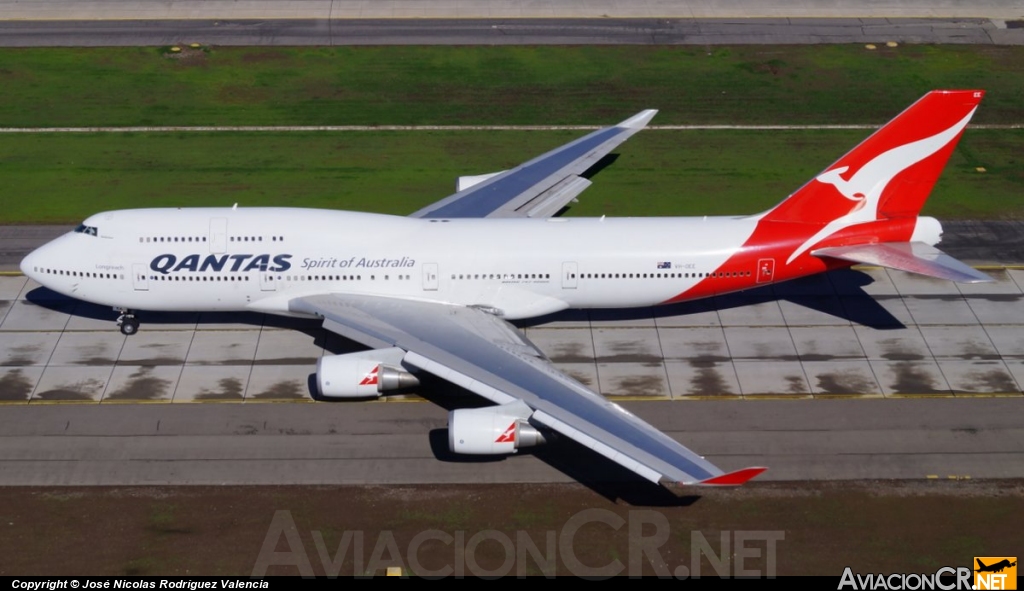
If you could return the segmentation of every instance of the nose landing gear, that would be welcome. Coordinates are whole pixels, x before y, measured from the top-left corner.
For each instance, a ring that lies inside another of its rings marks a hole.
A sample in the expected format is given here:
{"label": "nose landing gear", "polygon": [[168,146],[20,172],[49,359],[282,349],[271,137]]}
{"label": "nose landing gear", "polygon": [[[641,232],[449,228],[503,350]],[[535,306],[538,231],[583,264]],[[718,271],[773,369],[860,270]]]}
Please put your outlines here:
{"label": "nose landing gear", "polygon": [[117,320],[117,324],[119,327],[122,334],[129,336],[137,333],[139,328],[139,321],[131,311],[126,309],[115,309],[122,313]]}

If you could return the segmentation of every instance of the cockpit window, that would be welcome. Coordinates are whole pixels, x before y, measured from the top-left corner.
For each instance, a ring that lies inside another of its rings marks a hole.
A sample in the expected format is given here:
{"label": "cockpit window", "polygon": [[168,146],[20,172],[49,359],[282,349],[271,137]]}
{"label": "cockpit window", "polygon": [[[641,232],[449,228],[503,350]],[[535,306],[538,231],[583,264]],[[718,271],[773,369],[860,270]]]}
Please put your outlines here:
{"label": "cockpit window", "polygon": [[87,226],[82,224],[77,227],[74,230],[75,233],[80,233],[87,234],[93,236],[98,236],[97,227]]}

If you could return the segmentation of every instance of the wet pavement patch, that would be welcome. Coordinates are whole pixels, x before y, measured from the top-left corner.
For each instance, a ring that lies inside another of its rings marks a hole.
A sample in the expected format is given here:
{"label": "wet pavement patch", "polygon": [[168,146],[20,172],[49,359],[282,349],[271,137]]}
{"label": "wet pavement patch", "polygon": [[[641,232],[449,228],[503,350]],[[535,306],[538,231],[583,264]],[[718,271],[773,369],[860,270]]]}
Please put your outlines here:
{"label": "wet pavement patch", "polygon": [[[595,360],[600,363],[652,363],[657,365],[662,363],[663,358],[656,355],[644,354],[617,354],[619,355],[603,356],[599,357]],[[588,358],[584,362],[590,361]]]}
{"label": "wet pavement patch", "polygon": [[687,360],[691,366],[697,368],[712,367],[720,363],[726,363],[732,360],[731,358],[723,356],[707,355],[698,355]]}
{"label": "wet pavement patch", "polygon": [[979,371],[969,372],[966,377],[973,382],[974,387],[971,391],[994,393],[1011,393],[1020,392],[1020,389],[1012,377],[1001,369],[996,368],[989,371]]}
{"label": "wet pavement patch", "polygon": [[290,381],[286,380],[275,383],[266,390],[252,396],[252,398],[259,399],[302,399],[306,398],[308,394],[305,390],[305,385],[295,381]]}
{"label": "wet pavement patch", "polygon": [[158,358],[136,359],[125,359],[123,358],[118,361],[118,365],[124,366],[127,365],[134,365],[151,367],[156,366],[178,366],[184,364],[184,360],[180,358],[164,357],[156,357]]}
{"label": "wet pavement patch", "polygon": [[636,396],[665,396],[663,380],[655,376],[631,376],[617,380],[617,388],[619,391],[605,394],[617,395]]}
{"label": "wet pavement patch", "polygon": [[581,343],[563,343],[556,346],[554,353],[548,358],[555,363],[586,363],[593,362],[594,358],[585,354],[585,346]]}
{"label": "wet pavement patch", "polygon": [[591,387],[593,383],[591,377],[581,372],[573,371],[564,371],[564,373],[572,378],[578,382],[586,386]]}
{"label": "wet pavement patch", "polygon": [[897,380],[890,386],[894,393],[905,394],[949,393],[947,389],[939,389],[933,376],[923,366],[912,361],[899,361],[891,365]]}
{"label": "wet pavement patch", "polygon": [[94,400],[93,396],[79,390],[65,389],[58,388],[37,393],[35,397],[41,400],[54,401],[89,401]]}
{"label": "wet pavement patch", "polygon": [[696,368],[696,372],[690,379],[690,393],[698,395],[710,395],[733,394],[732,390],[717,368],[713,365],[707,365],[703,366],[692,363],[690,364]]}
{"label": "wet pavement patch", "polygon": [[822,392],[830,394],[864,394],[873,393],[877,390],[877,386],[874,382],[864,378],[859,372],[851,370],[849,371],[839,371],[821,374],[817,375],[817,386]]}
{"label": "wet pavement patch", "polygon": [[152,376],[152,367],[140,367],[136,372],[130,375],[128,383],[114,392],[105,396],[106,400],[157,400],[167,398],[167,391],[171,384],[169,380],[160,379]]}
{"label": "wet pavement patch", "polygon": [[313,357],[288,357],[284,358],[264,359],[258,359],[252,362],[252,365],[266,366],[275,365],[296,365],[313,366],[317,364],[318,359]]}
{"label": "wet pavement patch", "polygon": [[7,401],[20,401],[27,400],[31,394],[32,386],[32,382],[24,375],[20,369],[15,369],[7,372],[0,379],[0,400]]}
{"label": "wet pavement patch", "polygon": [[803,376],[791,375],[789,376],[785,376],[785,380],[788,385],[788,389],[790,393],[798,394],[809,393]]}
{"label": "wet pavement patch", "polygon": [[102,357],[89,357],[87,358],[80,358],[76,363],[89,366],[106,367],[113,366],[116,362],[114,359]]}
{"label": "wet pavement patch", "polygon": [[202,389],[195,397],[196,400],[241,400],[243,397],[242,383],[240,379],[236,378],[223,378],[218,381],[219,390],[213,391],[206,389]]}
{"label": "wet pavement patch", "polygon": [[973,299],[982,299],[993,302],[1006,303],[1012,303],[1021,301],[1024,297],[1019,294],[971,294],[963,298],[969,301]]}
{"label": "wet pavement patch", "polygon": [[41,350],[41,346],[37,345],[22,345],[10,348],[11,356],[4,360],[0,361],[0,366],[27,366],[36,364],[32,354],[37,353]]}

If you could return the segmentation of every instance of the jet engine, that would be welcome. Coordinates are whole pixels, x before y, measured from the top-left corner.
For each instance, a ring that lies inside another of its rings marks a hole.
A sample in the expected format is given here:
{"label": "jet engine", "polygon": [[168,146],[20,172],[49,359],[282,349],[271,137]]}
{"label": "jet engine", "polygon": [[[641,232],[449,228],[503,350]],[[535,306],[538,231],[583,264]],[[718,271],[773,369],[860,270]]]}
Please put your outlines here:
{"label": "jet engine", "polygon": [[545,435],[527,421],[533,412],[524,402],[518,401],[504,405],[475,409],[458,409],[450,412],[448,428],[449,438],[449,448],[453,453],[480,455],[511,454],[521,449],[546,443]]}
{"label": "jet engine", "polygon": [[394,348],[333,356],[322,357],[317,364],[316,374],[319,393],[325,398],[375,398],[386,392],[418,386],[419,382],[418,378],[401,367],[401,360],[405,353],[402,349]]}

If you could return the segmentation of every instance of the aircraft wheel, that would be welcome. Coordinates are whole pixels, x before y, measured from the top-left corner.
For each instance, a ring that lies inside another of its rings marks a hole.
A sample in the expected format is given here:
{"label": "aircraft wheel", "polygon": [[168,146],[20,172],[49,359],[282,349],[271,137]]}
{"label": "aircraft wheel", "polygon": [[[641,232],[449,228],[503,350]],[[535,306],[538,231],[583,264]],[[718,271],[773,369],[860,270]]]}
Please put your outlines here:
{"label": "aircraft wheel", "polygon": [[120,325],[120,331],[125,335],[129,336],[133,335],[137,333],[139,328],[139,323],[137,319],[133,318],[125,318]]}

